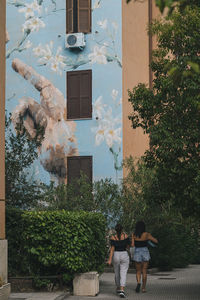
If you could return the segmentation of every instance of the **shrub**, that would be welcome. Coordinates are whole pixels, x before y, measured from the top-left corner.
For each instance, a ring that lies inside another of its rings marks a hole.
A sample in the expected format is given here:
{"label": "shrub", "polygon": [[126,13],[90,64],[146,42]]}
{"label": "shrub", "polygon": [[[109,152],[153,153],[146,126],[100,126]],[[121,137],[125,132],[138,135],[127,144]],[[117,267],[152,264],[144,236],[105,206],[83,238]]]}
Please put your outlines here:
{"label": "shrub", "polygon": [[184,225],[182,224],[171,223],[167,224],[163,224],[157,227],[155,225],[152,234],[159,239],[159,243],[157,248],[150,249],[152,259],[151,262],[151,266],[157,267],[162,270],[170,270],[174,268],[186,267],[189,263],[194,262],[195,258],[199,252],[198,247],[198,240],[194,234],[190,226]]}
{"label": "shrub", "polygon": [[[68,274],[71,279],[75,273],[93,271],[103,272],[105,257],[105,219],[101,214],[88,212],[51,211],[35,212],[18,212],[18,219],[14,228],[11,222],[16,215],[13,216],[14,210],[8,212],[7,225],[7,236],[9,244],[9,263],[10,273],[20,274],[26,272],[26,275],[30,275],[34,276]],[[15,270],[15,263],[17,261],[17,267]],[[23,256],[22,254],[23,247]]]}

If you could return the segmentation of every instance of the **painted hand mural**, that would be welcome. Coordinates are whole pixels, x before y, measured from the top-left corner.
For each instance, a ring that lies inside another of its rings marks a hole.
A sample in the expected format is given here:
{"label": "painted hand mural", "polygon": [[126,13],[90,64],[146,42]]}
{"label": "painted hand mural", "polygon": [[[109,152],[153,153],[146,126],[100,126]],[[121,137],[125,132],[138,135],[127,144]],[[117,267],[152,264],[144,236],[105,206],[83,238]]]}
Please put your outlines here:
{"label": "painted hand mural", "polygon": [[[86,46],[82,51],[75,49],[69,49],[65,47],[66,23],[66,0],[7,0],[7,27],[8,33],[6,51],[7,65],[7,110],[12,113],[12,118],[14,127],[22,119],[27,131],[32,138],[37,134],[37,128],[44,127],[44,138],[41,145],[38,149],[39,153],[38,157],[40,161],[35,161],[33,165],[33,177],[37,177],[47,184],[51,180],[61,183],[66,181],[67,173],[67,157],[77,155],[94,157],[93,174],[94,178],[111,177],[121,178],[122,145],[121,102],[122,79],[121,48],[121,0],[91,0],[92,22],[91,34],[85,34]],[[93,110],[92,119],[88,119],[72,121],[66,121],[66,72],[73,70],[83,70],[92,69],[92,102]],[[102,168],[102,158],[108,168]],[[38,91],[38,98],[31,85]],[[117,14],[113,14],[113,6],[114,4]],[[22,76],[25,80],[20,79],[18,75]],[[13,84],[16,80],[19,84]]]}
{"label": "painted hand mural", "polygon": [[37,73],[34,69],[18,59],[14,59],[12,63],[13,69],[17,72],[35,87],[40,93],[40,104],[32,98],[26,97],[20,99],[20,103],[13,112],[12,117],[14,126],[23,118],[25,127],[30,136],[33,138],[36,133],[37,127],[40,126],[44,128],[44,138],[41,146],[39,149],[41,163],[46,171],[55,176],[58,182],[65,182],[67,175],[67,156],[76,155],[78,154],[75,135],[74,134],[77,125],[72,121],[65,121],[66,111],[66,102],[63,95],[49,80]]}

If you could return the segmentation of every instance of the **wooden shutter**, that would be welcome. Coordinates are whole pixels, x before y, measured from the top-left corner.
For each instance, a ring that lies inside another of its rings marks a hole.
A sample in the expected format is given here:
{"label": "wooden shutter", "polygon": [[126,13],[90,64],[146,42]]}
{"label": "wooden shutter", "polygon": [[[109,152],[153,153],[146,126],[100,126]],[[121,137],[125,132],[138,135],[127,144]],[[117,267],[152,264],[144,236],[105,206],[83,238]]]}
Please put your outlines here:
{"label": "wooden shutter", "polygon": [[80,162],[80,171],[82,171],[88,178],[91,183],[92,181],[92,156],[84,156],[86,157],[81,157]]}
{"label": "wooden shutter", "polygon": [[78,2],[78,32],[81,32],[86,33],[91,32],[91,0],[77,0]]}
{"label": "wooden shutter", "polygon": [[92,71],[90,70],[85,70],[83,71],[77,71],[67,72],[67,118],[70,119],[91,118],[92,118]]}
{"label": "wooden shutter", "polygon": [[66,33],[73,33],[73,26],[74,28],[73,23],[73,0],[66,0]]}
{"label": "wooden shutter", "polygon": [[72,157],[68,157],[67,164],[67,174],[68,180],[67,180],[69,184],[73,182],[76,179],[80,178],[81,172],[82,171],[88,178],[91,183],[92,181],[92,156],[76,156]]}
{"label": "wooden shutter", "polygon": [[76,179],[80,178],[80,161],[79,157],[68,157],[67,162],[67,181],[69,184],[73,182]]}
{"label": "wooden shutter", "polygon": [[86,70],[88,71],[81,71],[80,76],[80,110],[81,118],[91,118],[92,116],[92,71],[90,70]]}
{"label": "wooden shutter", "polygon": [[79,72],[67,72],[67,118],[70,119],[75,119],[80,118],[80,76]]}

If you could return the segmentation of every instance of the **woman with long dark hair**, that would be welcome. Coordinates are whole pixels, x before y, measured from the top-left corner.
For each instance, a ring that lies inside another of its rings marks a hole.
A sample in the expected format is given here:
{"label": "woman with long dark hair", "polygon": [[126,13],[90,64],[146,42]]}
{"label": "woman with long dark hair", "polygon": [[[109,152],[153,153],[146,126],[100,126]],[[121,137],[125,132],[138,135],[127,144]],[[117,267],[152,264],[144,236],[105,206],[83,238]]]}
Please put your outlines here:
{"label": "woman with long dark hair", "polygon": [[150,233],[146,232],[145,225],[146,224],[142,221],[138,221],[136,224],[134,233],[132,235],[132,242],[130,246],[135,247],[133,259],[135,261],[136,273],[136,278],[137,282],[136,291],[138,293],[140,292],[141,282],[141,273],[142,275],[142,292],[146,292],[147,272],[147,270],[150,258],[150,254],[148,248],[147,249],[148,241],[150,241],[157,244],[158,240],[151,235]]}
{"label": "woman with long dark hair", "polygon": [[126,296],[124,290],[126,283],[126,278],[129,265],[129,256],[127,251],[130,247],[130,240],[127,234],[123,232],[123,229],[121,224],[117,224],[115,228],[116,232],[116,234],[111,237],[110,242],[111,245],[110,252],[108,263],[110,266],[113,261],[114,270],[115,274],[115,281],[117,288],[117,292],[121,298],[125,298]]}

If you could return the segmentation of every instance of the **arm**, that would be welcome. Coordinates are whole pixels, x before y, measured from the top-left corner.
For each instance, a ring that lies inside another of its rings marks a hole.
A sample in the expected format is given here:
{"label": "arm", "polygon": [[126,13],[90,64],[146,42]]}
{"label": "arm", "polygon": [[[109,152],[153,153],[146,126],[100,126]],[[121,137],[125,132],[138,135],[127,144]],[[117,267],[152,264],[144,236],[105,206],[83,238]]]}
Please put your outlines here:
{"label": "arm", "polygon": [[134,239],[134,234],[132,234],[131,239],[131,247],[134,247],[135,246]]}
{"label": "arm", "polygon": [[107,262],[110,266],[112,262],[112,259],[115,247],[113,246],[111,246],[110,251],[109,258]]}
{"label": "arm", "polygon": [[158,243],[158,240],[155,238],[149,233],[148,234],[148,240],[150,240],[155,243]]}

